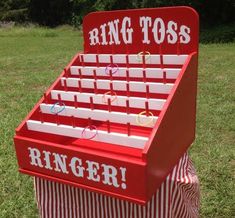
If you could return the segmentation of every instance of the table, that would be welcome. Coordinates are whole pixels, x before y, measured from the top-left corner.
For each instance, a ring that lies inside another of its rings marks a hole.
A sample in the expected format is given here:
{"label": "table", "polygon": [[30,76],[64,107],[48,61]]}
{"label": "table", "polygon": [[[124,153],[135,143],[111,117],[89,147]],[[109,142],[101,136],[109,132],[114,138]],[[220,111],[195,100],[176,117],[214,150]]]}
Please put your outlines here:
{"label": "table", "polygon": [[199,181],[193,164],[187,153],[185,153],[173,170],[167,177],[155,194],[154,194],[149,202],[144,206],[93,192],[47,180],[41,178],[35,177],[35,188],[37,204],[41,218],[180,218],[194,218],[199,217],[199,199],[200,195],[199,188]]}

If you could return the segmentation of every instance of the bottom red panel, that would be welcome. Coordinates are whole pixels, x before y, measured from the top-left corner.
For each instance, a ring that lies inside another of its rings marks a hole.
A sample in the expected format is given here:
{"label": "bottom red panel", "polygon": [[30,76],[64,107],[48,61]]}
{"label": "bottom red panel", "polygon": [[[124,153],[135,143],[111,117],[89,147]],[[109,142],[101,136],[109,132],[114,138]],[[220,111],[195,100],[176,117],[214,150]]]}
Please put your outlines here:
{"label": "bottom red panel", "polygon": [[15,136],[15,143],[16,151],[20,172],[52,180],[102,193],[143,204],[147,202],[147,191],[146,164],[143,162],[125,158],[125,159],[120,158],[120,156],[102,153],[83,151],[83,149],[78,147],[72,146],[53,145],[42,141],[41,143],[34,140],[28,139],[19,136]]}

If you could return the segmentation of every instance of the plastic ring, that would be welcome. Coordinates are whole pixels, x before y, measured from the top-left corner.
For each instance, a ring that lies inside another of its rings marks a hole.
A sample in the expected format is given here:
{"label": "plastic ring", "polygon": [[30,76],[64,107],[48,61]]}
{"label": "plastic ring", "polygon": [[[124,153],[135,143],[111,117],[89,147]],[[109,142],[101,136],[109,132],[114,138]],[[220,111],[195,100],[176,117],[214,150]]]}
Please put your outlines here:
{"label": "plastic ring", "polygon": [[108,95],[113,96],[115,97],[111,98],[111,102],[115,101],[117,99],[117,95],[116,92],[112,91],[114,92],[109,91],[105,93],[104,93],[102,97],[103,103],[107,103],[108,101],[109,100],[106,100],[106,96]]}
{"label": "plastic ring", "polygon": [[[97,136],[98,132],[97,127],[93,125],[89,125],[91,126],[86,126],[83,130],[81,134],[81,137],[84,139],[90,139],[88,140],[95,138]],[[94,130],[95,130],[94,136],[93,134],[92,136],[87,138],[86,135],[86,131],[87,129]]]}
{"label": "plastic ring", "polygon": [[150,59],[150,52],[147,51],[143,52],[144,51],[140,52],[137,54],[137,61],[140,62],[144,59],[142,58],[144,55],[145,61],[149,59]]}
{"label": "plastic ring", "polygon": [[113,75],[119,71],[119,68],[117,64],[110,64],[108,65],[107,65],[105,69],[105,73],[108,75],[110,75],[110,69],[111,71],[111,75]]}
{"label": "plastic ring", "polygon": [[152,112],[149,111],[149,114],[152,115],[148,118],[152,118],[148,121],[143,123],[141,123],[140,119],[141,117],[140,116],[148,113],[145,111],[141,111],[143,112],[140,112],[136,118],[136,123],[141,126],[149,126],[149,124],[153,123],[154,116]]}
{"label": "plastic ring", "polygon": [[[62,112],[64,109],[65,111],[65,104],[64,103],[60,103],[63,105],[61,106],[59,102],[57,102],[51,106],[50,111],[52,114],[58,114]],[[55,106],[58,106],[62,108],[57,111],[55,109]]]}

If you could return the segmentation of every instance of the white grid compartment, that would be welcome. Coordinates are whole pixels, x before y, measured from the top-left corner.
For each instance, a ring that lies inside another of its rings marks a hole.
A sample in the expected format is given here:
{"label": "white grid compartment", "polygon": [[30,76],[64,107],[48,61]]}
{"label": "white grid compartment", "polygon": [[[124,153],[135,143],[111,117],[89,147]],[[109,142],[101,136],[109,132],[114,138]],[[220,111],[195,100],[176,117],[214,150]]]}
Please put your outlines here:
{"label": "white grid compartment", "polygon": [[165,84],[161,83],[146,82],[146,83],[134,81],[126,82],[128,81],[112,80],[113,81],[108,80],[98,79],[99,80],[91,79],[90,79],[68,78],[62,77],[61,80],[61,85],[65,87],[65,79],[66,81],[66,86],[69,87],[75,87],[79,88],[79,81],[81,81],[81,88],[90,88],[94,89],[95,87],[95,82],[97,86],[97,89],[101,89],[110,90],[110,84],[114,85],[113,86],[113,90],[118,91],[127,91],[127,84],[129,84],[129,91],[136,92],[147,92],[147,86],[149,86],[149,92],[152,93],[169,94],[173,86],[174,85],[169,83]]}
{"label": "white grid compartment", "polygon": [[[99,130],[98,129],[98,134],[91,140],[97,141],[114,144],[131,147],[138,148],[143,148],[148,139],[147,137],[137,136],[133,135],[129,136],[127,134],[123,134],[115,132],[112,132],[108,133],[107,131]],[[54,123],[46,122],[42,122],[33,120],[29,120],[28,119],[27,124],[29,130],[37,131],[59,135],[72,137],[76,138],[80,138],[82,137],[82,133],[84,129],[80,127],[73,127],[68,125],[64,125],[62,124],[58,125]],[[86,134],[87,138],[92,136],[95,132],[95,130],[88,130],[90,129],[86,130]]]}
{"label": "white grid compartment", "polygon": [[[140,97],[133,97],[121,96],[119,95],[115,101],[111,102],[111,105],[116,106],[120,106],[125,107],[126,105],[126,101],[129,100],[129,106],[134,108],[145,109],[146,105],[146,101],[148,102],[150,111],[151,110],[161,110],[166,100],[160,99],[156,99],[150,98],[148,99]],[[52,90],[51,93],[51,98],[55,100],[59,100],[59,95],[61,96],[61,100],[64,101],[74,101],[76,95],[79,102],[88,103],[90,103],[90,97],[94,98],[93,99],[94,104],[99,104],[104,105],[108,104],[103,100],[103,94],[83,93],[76,92],[72,91],[68,91]]]}
{"label": "white grid compartment", "polygon": [[[110,112],[105,110],[84,108],[77,108],[69,106],[65,106],[65,109],[59,114],[62,116],[66,116],[70,117],[73,116],[77,118],[87,119],[90,118],[99,121],[107,121],[107,117],[110,122],[125,124],[129,123],[136,126],[139,124],[135,121],[138,119],[141,120],[142,123],[146,123],[151,119],[152,122],[147,126],[149,127],[153,127],[156,122],[157,118],[157,116],[146,117],[145,115],[139,115],[131,113],[129,114],[122,112],[116,112],[114,111]],[[42,113],[51,114],[50,108],[54,105],[50,104],[46,104],[42,103],[44,104],[40,104],[40,109]],[[56,104],[55,109],[55,110],[59,110],[61,106],[57,105]]]}
{"label": "white grid compartment", "polygon": [[[136,121],[139,119],[144,123],[148,123],[149,120],[152,119],[148,126],[149,130],[155,126],[158,116],[152,116],[140,115],[133,113],[110,111],[103,109],[98,109],[82,107],[75,107],[75,96],[78,103],[91,103],[91,97],[93,104],[106,105],[103,94],[96,94],[95,87],[96,83],[96,88],[109,91],[112,87],[114,91],[127,91],[127,84],[129,87],[129,92],[133,92],[143,93],[147,92],[147,86],[150,94],[170,94],[174,86],[174,82],[166,83],[167,79],[177,79],[182,67],[162,68],[147,67],[150,64],[160,64],[161,60],[160,55],[150,55],[150,58],[146,60],[146,68],[141,67],[142,61],[139,61],[136,54],[128,55],[128,60],[130,64],[140,64],[139,67],[119,67],[118,72],[111,77],[105,71],[106,67],[102,66],[86,66],[86,63],[96,63],[98,57],[99,63],[108,63],[126,64],[126,54],[79,54],[80,61],[82,60],[81,66],[70,66],[71,78],[67,72],[65,77],[61,77],[59,83],[64,90],[54,89],[50,92],[51,99],[57,101],[67,101],[74,102],[74,106],[63,105],[66,108],[57,115],[62,116],[78,118],[104,122],[110,121],[110,123],[122,124],[126,124],[137,127],[140,124]],[[128,137],[128,128],[126,128],[126,134],[112,131],[97,130],[98,134],[91,140],[118,145],[143,149],[148,139],[148,137],[138,136],[138,131],[133,133],[130,129],[130,134]],[[42,122],[38,120],[29,120],[26,122],[29,130],[77,138],[81,138],[81,135],[84,128],[79,125],[75,127],[71,125],[67,125],[48,122]],[[131,96],[117,95],[117,99],[111,103],[110,107],[114,106],[123,107],[127,107],[127,100],[130,108],[146,110],[146,101],[148,106],[149,111],[161,111],[167,99],[162,99]],[[162,55],[163,64],[172,65],[183,65],[189,55]],[[54,104],[48,103],[41,103],[39,107],[42,114],[52,114],[51,108]],[[68,91],[65,87],[78,88],[81,84],[79,91]],[[91,136],[95,130],[86,129],[86,136]],[[82,88],[94,89],[94,93],[83,92]],[[162,79],[162,82],[154,82],[150,79]],[[143,78],[143,81],[136,81],[131,79],[134,78]],[[57,110],[62,106],[54,105],[54,109]],[[126,78],[123,80],[117,80],[116,77]],[[127,81],[127,69],[130,80]],[[144,76],[146,76],[147,81],[144,80]],[[100,75],[102,79],[98,78]],[[88,78],[85,76],[91,76]]]}
{"label": "white grid compartment", "polygon": [[[171,79],[176,79],[178,76],[180,72],[181,68],[163,68],[165,69],[159,68],[145,68],[146,79],[147,78],[163,79],[163,72],[166,72],[166,78]],[[96,75],[105,77],[110,78],[110,75],[105,72],[106,67],[86,66],[72,66],[70,67],[71,75],[79,75],[79,69],[81,69],[81,75],[84,76],[94,76],[94,70],[96,70]],[[113,77],[127,77],[127,70],[129,70],[129,77],[132,78],[143,78],[144,74],[144,69],[139,67],[134,67],[136,68],[130,67],[131,68],[123,67],[119,67],[119,69],[117,73],[113,74]]]}
{"label": "white grid compartment", "polygon": [[[126,63],[126,57],[128,57],[129,63],[132,64],[137,64],[142,63],[141,57],[143,56],[136,54],[128,54],[130,55],[122,54],[79,54],[79,58],[81,62],[88,63],[96,63],[98,59],[99,64],[100,63],[110,63],[111,61],[111,57],[113,57],[113,62],[116,63],[120,64],[122,63]],[[163,59],[163,64],[170,64],[183,65],[186,60],[188,56],[189,55],[183,54],[179,55],[175,55],[171,54],[173,55],[162,55]],[[145,57],[145,63],[148,64],[160,64],[160,55],[156,54],[149,54],[151,55],[146,54]]]}

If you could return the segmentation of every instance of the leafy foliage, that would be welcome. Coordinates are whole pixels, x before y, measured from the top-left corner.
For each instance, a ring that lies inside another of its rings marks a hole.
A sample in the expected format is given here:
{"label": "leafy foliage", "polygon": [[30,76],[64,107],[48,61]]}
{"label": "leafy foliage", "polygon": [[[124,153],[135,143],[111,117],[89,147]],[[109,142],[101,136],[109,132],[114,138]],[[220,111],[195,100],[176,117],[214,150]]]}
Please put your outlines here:
{"label": "leafy foliage", "polygon": [[221,43],[234,42],[235,40],[235,23],[233,23],[229,25],[221,25],[217,27],[209,28],[211,29],[205,29],[201,30],[200,37],[200,42],[203,43]]}
{"label": "leafy foliage", "polygon": [[142,8],[155,7],[170,6],[185,5],[190,6],[196,9],[199,13],[201,17],[202,24],[205,26],[213,26],[215,25],[233,22],[235,19],[235,4],[234,0],[227,0],[223,1],[219,0],[203,0],[199,1],[183,0],[127,0],[123,1],[117,0],[0,0],[0,13],[12,10],[20,9],[25,8],[29,8],[30,16],[32,20],[40,23],[46,25],[53,25],[53,26],[67,22],[72,22],[73,17],[77,17],[77,20],[81,23],[83,16],[92,11],[107,10],[112,10],[136,8]]}
{"label": "leafy foliage", "polygon": [[51,27],[70,22],[69,21],[70,14],[71,8],[71,4],[69,0],[31,0],[29,6],[29,15],[33,22],[37,22],[41,25],[51,26]]}
{"label": "leafy foliage", "polygon": [[11,21],[24,22],[28,20],[28,9],[29,1],[31,0],[0,0],[0,21]]}
{"label": "leafy foliage", "polygon": [[[81,27],[83,17],[90,12],[104,10],[113,10],[137,8],[142,8],[185,5],[196,9],[200,16],[201,27],[209,31],[203,31],[201,38],[204,42],[226,42],[234,40],[234,30],[231,24],[234,24],[235,18],[235,0],[201,0],[199,1],[183,0],[126,0],[122,1],[118,0],[0,0],[0,21],[11,21],[22,22],[29,21],[48,26],[54,27],[63,24],[70,24],[76,27]],[[222,28],[218,29],[217,26],[222,26],[224,25],[228,26],[224,29]],[[227,29],[231,27],[231,30]]]}
{"label": "leafy foliage", "polygon": [[4,13],[0,13],[0,20],[9,21],[25,22],[28,21],[29,17],[28,19],[28,10],[27,8],[23,8],[23,9],[10,10]]}

